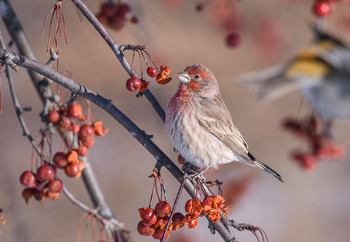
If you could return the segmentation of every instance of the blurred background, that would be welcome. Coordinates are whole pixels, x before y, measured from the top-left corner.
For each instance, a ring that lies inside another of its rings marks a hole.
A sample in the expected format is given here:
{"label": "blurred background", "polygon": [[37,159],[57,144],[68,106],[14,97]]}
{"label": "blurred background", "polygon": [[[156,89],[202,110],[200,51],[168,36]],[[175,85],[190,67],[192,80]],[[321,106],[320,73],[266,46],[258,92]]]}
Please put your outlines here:
{"label": "blurred background", "polygon": [[[118,44],[143,44],[148,46],[148,51],[158,65],[168,64],[172,70],[172,76],[192,64],[203,64],[213,71],[219,82],[222,95],[231,113],[236,126],[240,129],[254,155],[271,166],[283,176],[284,184],[257,169],[237,164],[229,164],[207,174],[209,179],[219,179],[224,182],[223,188],[225,198],[230,201],[231,210],[228,216],[239,222],[249,223],[263,228],[271,241],[297,241],[301,242],[318,241],[349,241],[347,232],[350,222],[350,189],[350,164],[348,155],[341,160],[321,161],[313,171],[302,170],[290,157],[291,150],[306,148],[304,144],[281,128],[281,123],[286,117],[302,115],[310,110],[305,101],[299,109],[301,98],[299,92],[295,91],[275,101],[264,104],[257,102],[253,94],[235,85],[235,77],[248,71],[259,70],[288,61],[303,47],[311,42],[313,37],[309,27],[314,20],[311,8],[313,1],[307,0],[233,1],[233,9],[227,8],[227,1],[213,1],[201,11],[196,10],[197,1],[182,0],[163,0],[143,1],[129,0],[131,15],[140,19],[138,24],[127,23],[118,31],[107,28]],[[0,226],[2,233],[0,241],[76,241],[80,218],[84,213],[62,195],[57,201],[36,202],[33,198],[28,206],[21,196],[23,187],[19,182],[20,173],[30,168],[32,147],[22,133],[10,97],[7,80],[2,72],[2,94],[3,112],[0,118],[0,206],[4,211],[5,224]],[[175,162],[177,158],[162,122],[146,98],[138,98],[124,87],[128,76],[104,41],[86,20],[81,20],[73,4],[69,1],[63,1],[63,6],[69,45],[60,40],[60,71],[68,70],[76,81],[109,99],[147,133],[155,135],[153,141]],[[93,148],[89,152],[89,158],[108,202],[118,218],[130,232],[133,241],[153,241],[152,237],[143,237],[138,234],[136,228],[139,218],[138,208],[148,206],[153,181],[149,177],[156,161],[125,129],[98,107],[91,105],[96,120],[103,120],[110,132],[104,137],[98,137]],[[45,17],[55,2],[47,0],[24,1],[14,0],[12,2],[39,61],[46,62],[46,38],[42,39],[40,34]],[[24,115],[33,137],[45,126],[40,122],[41,103],[24,69],[14,74],[16,92],[23,106],[31,106],[33,111]],[[327,30],[350,44],[350,6],[346,2],[339,5],[327,19]],[[198,227],[191,230],[184,228],[171,234],[169,241],[221,241],[218,235],[210,235],[206,219],[200,217]],[[159,85],[151,78],[150,89],[164,108],[176,90],[178,83],[175,77],[168,85]],[[60,170],[58,175],[77,198],[90,205],[90,200],[80,179],[67,178]],[[333,131],[336,139],[348,148],[350,134],[349,123],[345,121],[336,121]],[[164,169],[162,173],[171,205],[180,184]],[[239,44],[233,49],[226,44],[226,36],[233,31],[240,35]],[[236,231],[236,235],[240,241],[257,241],[251,233]],[[87,0],[86,4],[94,13],[98,13],[102,1]],[[178,210],[184,213],[183,205],[189,197],[184,191]],[[0,28],[6,42],[11,41],[2,21]],[[58,152],[61,143],[55,139],[53,150]],[[227,24],[227,16],[233,17],[231,24]],[[132,55],[127,52],[129,62]]]}

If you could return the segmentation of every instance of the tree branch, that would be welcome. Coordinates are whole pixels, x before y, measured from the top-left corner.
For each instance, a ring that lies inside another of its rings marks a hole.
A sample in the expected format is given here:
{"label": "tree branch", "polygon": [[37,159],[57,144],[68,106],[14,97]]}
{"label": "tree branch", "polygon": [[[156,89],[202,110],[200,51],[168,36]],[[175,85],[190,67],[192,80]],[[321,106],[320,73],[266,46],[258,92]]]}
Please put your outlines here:
{"label": "tree branch", "polygon": [[[85,4],[80,0],[71,0],[76,6],[88,20],[92,24],[109,46],[112,50],[123,67],[130,76],[134,76],[139,78],[135,71],[132,71],[132,68],[127,60],[124,55],[122,49],[119,48],[123,46],[118,45],[112,37]],[[148,100],[150,102],[157,113],[162,120],[165,121],[165,113],[163,109],[159,103],[153,95],[149,89],[146,89],[143,93]]]}

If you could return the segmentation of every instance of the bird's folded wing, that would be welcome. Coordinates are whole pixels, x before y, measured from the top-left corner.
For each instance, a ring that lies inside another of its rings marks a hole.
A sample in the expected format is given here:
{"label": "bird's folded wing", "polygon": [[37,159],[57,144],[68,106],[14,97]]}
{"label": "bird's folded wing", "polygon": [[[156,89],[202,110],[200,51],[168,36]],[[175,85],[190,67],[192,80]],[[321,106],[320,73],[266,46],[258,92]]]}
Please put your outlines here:
{"label": "bird's folded wing", "polygon": [[334,46],[331,50],[323,51],[319,51],[317,54],[318,57],[329,64],[330,65],[335,69],[339,70],[350,71],[350,49],[342,46]]}
{"label": "bird's folded wing", "polygon": [[212,108],[208,109],[204,107],[202,110],[205,110],[201,114],[197,116],[198,123],[202,128],[213,135],[217,138],[233,151],[239,155],[246,157],[248,153],[248,147],[243,137],[237,128],[233,123],[230,115],[226,107],[221,98],[215,102],[211,102]]}

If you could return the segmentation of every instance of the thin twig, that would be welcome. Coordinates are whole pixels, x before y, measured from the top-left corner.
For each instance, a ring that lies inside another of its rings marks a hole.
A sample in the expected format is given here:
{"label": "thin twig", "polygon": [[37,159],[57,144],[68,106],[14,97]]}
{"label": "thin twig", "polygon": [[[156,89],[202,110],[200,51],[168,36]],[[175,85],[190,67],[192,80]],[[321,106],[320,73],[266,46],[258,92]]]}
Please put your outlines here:
{"label": "thin twig", "polygon": [[[98,218],[101,216],[99,213],[98,209],[92,209],[82,202],[74,197],[74,195],[72,195],[66,187],[64,187],[63,192],[69,200],[77,206],[79,207],[86,212],[93,214]],[[124,229],[124,227],[123,223],[121,223],[114,219],[108,219],[107,221],[103,220],[104,223],[107,224],[111,223],[112,224],[115,226],[116,226],[121,229]]]}
{"label": "thin twig", "polygon": [[[23,135],[27,137],[29,141],[30,142],[37,153],[40,153],[40,150],[29,131],[26,124],[22,114],[23,114],[24,110],[21,106],[16,95],[14,90],[13,83],[12,75],[10,71],[10,68],[7,64],[5,67],[5,71],[9,85],[10,92],[13,103],[15,108],[16,114],[17,117],[23,132]],[[3,48],[5,47],[1,32],[0,33],[0,47]]]}

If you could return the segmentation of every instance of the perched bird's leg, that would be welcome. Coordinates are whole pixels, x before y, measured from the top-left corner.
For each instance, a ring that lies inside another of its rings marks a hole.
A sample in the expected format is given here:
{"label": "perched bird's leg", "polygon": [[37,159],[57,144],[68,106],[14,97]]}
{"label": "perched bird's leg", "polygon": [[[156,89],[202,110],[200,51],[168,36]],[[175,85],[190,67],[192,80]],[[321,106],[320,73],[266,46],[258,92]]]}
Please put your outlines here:
{"label": "perched bird's leg", "polygon": [[199,172],[199,171],[198,167],[194,166],[191,164],[187,162],[185,162],[182,168],[182,169],[184,172],[185,173],[189,175],[195,174]]}
{"label": "perched bird's leg", "polygon": [[203,174],[208,168],[209,167],[205,167],[201,169],[189,163],[185,162],[182,168],[182,169],[186,175],[187,174],[192,180],[196,180],[194,179],[198,178],[202,180],[205,181]]}

